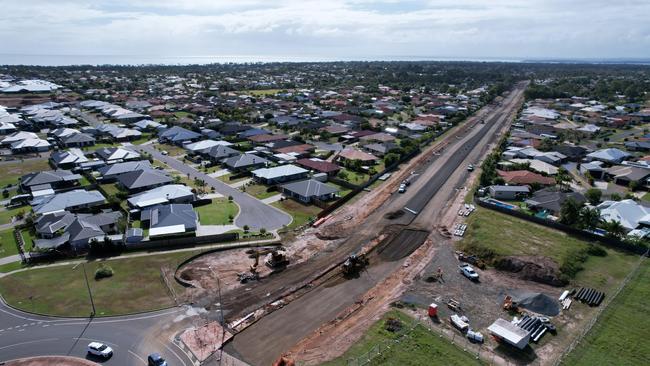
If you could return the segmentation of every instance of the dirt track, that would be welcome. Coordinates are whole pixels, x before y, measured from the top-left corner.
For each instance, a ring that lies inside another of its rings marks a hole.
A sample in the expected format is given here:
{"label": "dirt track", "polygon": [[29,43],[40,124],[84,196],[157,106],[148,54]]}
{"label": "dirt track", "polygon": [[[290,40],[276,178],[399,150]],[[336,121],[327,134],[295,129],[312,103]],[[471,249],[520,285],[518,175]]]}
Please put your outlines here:
{"label": "dirt track", "polygon": [[[300,283],[299,279],[317,275],[333,265],[342,261],[349,255],[377,236],[377,227],[382,228],[380,236],[385,236],[383,250],[378,254],[386,253],[386,258],[393,261],[380,261],[373,265],[358,279],[336,283],[332,286],[317,286],[285,307],[270,314],[236,336],[226,349],[230,353],[236,355],[255,365],[264,365],[269,363],[285,350],[315,329],[321,324],[332,319],[377,283],[386,278],[404,263],[403,257],[407,256],[421,244],[426,236],[426,231],[408,231],[398,240],[400,230],[395,230],[392,221],[385,218],[387,213],[399,210],[442,169],[453,169],[451,177],[462,178],[458,173],[463,171],[458,162],[451,167],[447,164],[458,148],[463,148],[467,140],[478,134],[487,136],[499,130],[498,124],[504,122],[505,118],[498,118],[508,113],[495,113],[498,121],[494,124],[480,125],[473,129],[465,128],[468,133],[450,144],[440,156],[430,157],[430,167],[421,167],[422,172],[410,189],[412,193],[392,197],[371,214],[362,226],[358,226],[348,239],[330,253],[320,253],[315,259],[296,266],[292,270],[282,274],[291,285]],[[287,289],[283,282],[275,282],[279,277],[272,283],[263,284],[243,294],[237,293],[228,299],[228,306],[233,306],[237,300],[252,301],[251,292],[258,292],[252,296],[260,296],[260,291],[268,291],[264,293],[270,301]],[[435,199],[429,202],[423,211],[432,210],[439,213],[446,207],[448,198],[453,194],[455,186],[447,183],[443,192],[434,192]],[[432,221],[435,216],[418,216],[420,229],[431,230],[436,226]],[[481,140],[477,147],[477,151],[483,151],[489,142],[487,138]],[[517,106],[512,100],[506,107],[511,110]]]}
{"label": "dirt track", "polygon": [[10,361],[3,365],[10,366],[96,366],[97,364],[93,362],[86,360],[74,357],[56,356],[46,356],[42,357],[36,357],[12,361]]}

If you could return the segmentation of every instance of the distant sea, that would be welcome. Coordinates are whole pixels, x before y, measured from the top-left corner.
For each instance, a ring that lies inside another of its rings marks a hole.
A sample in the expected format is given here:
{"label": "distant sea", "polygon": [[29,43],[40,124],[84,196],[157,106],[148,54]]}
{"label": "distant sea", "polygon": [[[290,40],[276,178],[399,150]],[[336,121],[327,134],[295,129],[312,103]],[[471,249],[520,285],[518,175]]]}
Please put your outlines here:
{"label": "distant sea", "polygon": [[0,53],[0,65],[28,65],[51,66],[88,65],[180,65],[224,63],[252,63],[275,62],[323,62],[346,61],[455,61],[478,62],[502,62],[519,63],[524,62],[557,63],[638,64],[650,65],[650,59],[549,59],[483,58],[455,57],[409,56],[381,56],[340,58],[311,56],[276,56],[254,55],[220,55],[186,56],[131,55],[39,55],[5,54]]}

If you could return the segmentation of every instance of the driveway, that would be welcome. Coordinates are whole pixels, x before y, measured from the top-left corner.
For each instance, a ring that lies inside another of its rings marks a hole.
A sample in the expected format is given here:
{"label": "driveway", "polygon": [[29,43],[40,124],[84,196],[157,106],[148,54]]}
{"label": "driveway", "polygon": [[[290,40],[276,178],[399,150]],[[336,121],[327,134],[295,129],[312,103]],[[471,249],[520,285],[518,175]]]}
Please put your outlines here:
{"label": "driveway", "polygon": [[247,225],[253,230],[264,228],[268,230],[275,230],[291,223],[292,219],[291,216],[282,211],[270,206],[255,198],[223,182],[195,169],[181,161],[169,156],[164,155],[150,145],[131,145],[130,147],[140,152],[145,152],[150,154],[157,160],[163,162],[172,168],[186,175],[189,174],[191,179],[198,178],[204,181],[208,186],[213,187],[215,191],[226,197],[232,196],[234,201],[239,205],[240,209],[239,215],[235,218],[235,224],[239,227],[243,227]]}

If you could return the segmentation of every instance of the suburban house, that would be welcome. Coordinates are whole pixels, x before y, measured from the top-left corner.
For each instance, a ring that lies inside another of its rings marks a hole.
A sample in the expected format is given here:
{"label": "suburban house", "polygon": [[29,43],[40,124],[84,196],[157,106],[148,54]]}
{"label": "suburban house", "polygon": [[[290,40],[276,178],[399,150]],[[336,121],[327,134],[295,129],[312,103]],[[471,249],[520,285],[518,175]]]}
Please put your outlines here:
{"label": "suburban house", "polygon": [[92,239],[102,240],[107,235],[117,234],[119,231],[118,223],[122,216],[120,212],[113,211],[96,214],[74,214],[69,212],[61,211],[43,215],[35,220],[34,227],[39,238],[34,240],[34,245],[37,249],[44,250],[56,250],[60,249],[64,246],[71,245],[71,249],[82,250],[87,249],[89,244]]}
{"label": "suburban house", "polygon": [[504,185],[493,185],[488,188],[488,192],[490,196],[496,199],[509,200],[514,200],[523,198],[528,196],[530,192],[530,188],[527,186],[520,186],[514,185],[510,186]]}
{"label": "suburban house", "polygon": [[648,183],[648,179],[650,178],[650,169],[624,165],[620,165],[618,166],[614,166],[606,170],[606,176],[612,180],[616,184],[628,187],[632,181],[636,183],[639,187],[644,186]]}
{"label": "suburban house", "polygon": [[581,193],[575,192],[565,192],[553,187],[548,187],[534,192],[532,196],[525,201],[529,209],[536,211],[545,211],[555,216],[559,215],[563,203],[568,200],[572,199],[581,204],[587,201]]}
{"label": "suburban house", "polygon": [[592,162],[580,164],[580,173],[584,175],[587,173],[594,179],[602,179],[606,170],[602,161],[592,161]]}
{"label": "suburban house", "polygon": [[519,165],[527,165],[530,170],[548,175],[556,175],[558,172],[558,168],[555,166],[540,160],[534,159],[513,159],[508,162]]}
{"label": "suburban house", "polygon": [[270,168],[263,168],[252,171],[253,180],[264,184],[271,185],[306,178],[308,175],[309,171],[303,168],[290,164],[288,165],[282,165]]}
{"label": "suburban house", "polygon": [[102,167],[97,170],[100,175],[103,182],[107,182],[116,179],[120,175],[129,172],[144,170],[154,170],[149,161],[145,160],[140,160],[138,161],[132,161],[116,163]]}
{"label": "suburban house", "polygon": [[281,186],[282,193],[287,196],[306,204],[311,202],[314,200],[326,201],[335,198],[335,196],[338,191],[336,188],[313,179],[309,179],[307,180],[299,181],[287,184]]}
{"label": "suburban house", "polygon": [[186,144],[184,147],[189,153],[194,154],[204,154],[208,152],[212,148],[216,146],[228,146],[232,145],[232,143],[225,141],[205,140],[194,142],[195,143]]}
{"label": "suburban house", "polygon": [[216,145],[211,148],[206,152],[203,153],[208,156],[210,160],[214,163],[222,162],[223,160],[231,157],[236,156],[241,154],[240,152],[228,146],[222,145]]}
{"label": "suburban house", "polygon": [[59,143],[64,147],[82,147],[91,146],[95,144],[95,138],[91,136],[84,133],[75,133],[77,134],[68,135],[60,138]]}
{"label": "suburban house", "polygon": [[169,184],[140,193],[131,197],[127,200],[130,207],[137,208],[143,208],[161,204],[180,203],[191,203],[195,200],[195,196],[190,187],[180,184]]}
{"label": "suburban house", "polygon": [[49,159],[52,165],[59,169],[72,169],[80,165],[80,164],[88,162],[89,160],[85,155],[82,150],[76,148],[72,148],[67,151],[56,151],[51,154]]}
{"label": "suburban house", "polygon": [[143,210],[140,218],[143,225],[149,228],[149,237],[151,238],[195,232],[198,225],[198,217],[191,204],[171,204],[167,205],[159,205]]}
{"label": "suburban house", "polygon": [[546,177],[542,175],[525,170],[505,171],[497,170],[498,175],[507,183],[510,184],[529,185],[533,184],[548,185],[554,185],[556,182],[554,178],[550,177]]}
{"label": "suburban house", "polygon": [[341,169],[341,167],[336,164],[317,158],[303,158],[305,159],[300,159],[295,162],[298,165],[304,168],[312,170],[319,173],[324,173],[330,176],[336,176]]}
{"label": "suburban house", "polygon": [[142,170],[130,171],[119,175],[116,177],[118,184],[132,193],[140,192],[172,183],[173,180],[167,174],[162,171],[150,169],[144,169]]}
{"label": "suburban house", "polygon": [[606,201],[598,205],[597,207],[600,211],[601,219],[605,221],[615,221],[620,222],[627,232],[644,227],[650,227],[650,208],[640,204],[631,199],[627,199],[620,201]]}
{"label": "suburban house", "polygon": [[599,150],[586,155],[586,158],[591,161],[598,160],[610,164],[618,164],[632,155],[626,152],[619,149],[613,148],[608,148],[606,149]]}
{"label": "suburban house", "polygon": [[398,149],[400,147],[391,141],[386,143],[371,143],[363,146],[364,149],[370,153],[377,156],[382,157],[389,153],[392,150]]}
{"label": "suburban house", "polygon": [[631,142],[627,142],[624,144],[626,149],[632,151],[650,151],[650,142],[646,141],[629,141]]}
{"label": "suburban house", "polygon": [[77,189],[69,191],[45,196],[36,197],[31,203],[33,211],[36,215],[43,215],[56,212],[65,211],[71,211],[71,212],[89,209],[105,204],[105,198],[98,190],[88,191],[81,189]]}
{"label": "suburban house", "polygon": [[119,162],[135,160],[139,160],[142,156],[140,154],[134,151],[120,147],[107,147],[98,149],[94,151],[95,156],[103,160],[108,164]]}
{"label": "suburban house", "polygon": [[245,153],[225,159],[223,162],[224,166],[230,170],[239,172],[248,171],[260,168],[267,166],[270,162],[265,159],[253,154]]}
{"label": "suburban house", "polygon": [[339,160],[346,161],[360,161],[364,164],[374,164],[380,159],[373,155],[354,148],[345,148],[340,152],[338,156]]}
{"label": "suburban house", "polygon": [[195,132],[178,126],[173,126],[159,134],[159,142],[166,142],[182,146],[184,144],[197,141],[202,138],[201,134]]}
{"label": "suburban house", "polygon": [[53,171],[49,171],[35,172],[24,175],[20,178],[20,187],[23,192],[27,192],[34,191],[35,188],[40,188],[44,185],[48,185],[48,188],[56,189],[70,187],[74,186],[82,177],[78,174],[74,174],[68,170],[55,170]]}

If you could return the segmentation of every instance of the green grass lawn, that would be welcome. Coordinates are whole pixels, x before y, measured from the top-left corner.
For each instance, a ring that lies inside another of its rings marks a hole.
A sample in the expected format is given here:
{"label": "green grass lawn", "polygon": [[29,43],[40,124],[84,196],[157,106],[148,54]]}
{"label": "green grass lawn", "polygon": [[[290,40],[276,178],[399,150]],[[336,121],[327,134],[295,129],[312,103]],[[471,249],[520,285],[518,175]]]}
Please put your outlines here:
{"label": "green grass lawn", "polygon": [[337,193],[339,197],[342,197],[346,195],[352,191],[352,189],[347,188],[340,185],[335,184],[331,182],[326,183],[326,184],[333,187],[337,189],[338,191]]}
{"label": "green grass lawn", "polygon": [[17,262],[13,262],[6,264],[0,265],[0,273],[6,273],[14,271],[20,269],[24,267],[22,263],[23,262],[18,261]]}
{"label": "green grass lawn", "polygon": [[603,313],[596,324],[580,344],[562,364],[567,365],[641,365],[650,363],[650,359],[647,351],[650,347],[650,342],[647,337],[650,326],[650,319],[647,315],[647,301],[650,296],[650,264],[646,261],[633,279]]}
{"label": "green grass lawn", "polygon": [[22,212],[26,214],[28,212],[32,209],[28,206],[24,206],[22,207],[13,208],[11,209],[7,209],[3,207],[0,207],[0,224],[6,224],[11,223],[11,221],[12,217],[17,215],[18,213]]}
{"label": "green grass lawn", "polygon": [[[89,263],[85,265],[98,316],[125,314],[143,311],[149,311],[173,306],[174,304],[161,278],[160,268],[165,264],[174,268],[184,259],[199,252],[193,251]],[[8,303],[20,309],[52,315],[71,316],[88,316],[91,309],[81,264],[44,268],[35,268],[0,278],[0,292]],[[102,262],[108,265],[115,271],[113,276],[98,281],[94,279],[94,273]],[[33,302],[28,298],[33,297]]]}
{"label": "green grass lawn", "polygon": [[[367,174],[353,171],[346,168],[342,168],[340,172],[345,172],[346,177],[344,180],[353,184],[359,185],[364,183],[369,180],[369,175]],[[341,178],[340,174],[338,178]]]}
{"label": "green grass lawn", "polygon": [[166,152],[170,155],[168,156],[177,156],[184,155],[188,152],[182,148],[178,146],[169,144],[164,144],[157,143],[153,144],[156,149],[160,151],[168,151]]}
{"label": "green grass lawn", "polygon": [[[598,262],[599,258],[594,256],[587,256],[586,252],[589,247],[588,242],[553,229],[490,210],[479,207],[468,219],[468,229],[465,237],[459,244],[460,249],[479,255],[487,259],[496,258],[503,256],[546,256],[557,262],[560,266],[560,270],[571,279],[583,268],[587,268],[591,260]],[[603,258],[602,265],[613,268],[617,257],[632,258],[634,257],[612,250],[606,250],[608,255]],[[576,256],[584,255],[589,259],[585,262],[575,261]],[[599,244],[594,244],[603,249]]]}
{"label": "green grass lawn", "polygon": [[4,173],[0,177],[0,187],[3,188],[9,185],[17,184],[19,182],[19,178],[24,175],[29,173],[41,171],[48,171],[53,169],[48,165],[48,160],[43,158],[44,159],[27,159],[22,161],[20,160],[0,163],[0,169]]}
{"label": "green grass lawn", "polygon": [[97,143],[91,146],[88,146],[82,147],[83,152],[84,151],[94,151],[101,148],[107,148],[116,147],[120,145],[120,143],[114,142],[110,143]]}
{"label": "green grass lawn", "polygon": [[243,176],[243,177],[232,180],[230,180],[230,177],[233,176],[233,173],[228,173],[228,174],[221,176],[220,176],[216,178],[228,184],[230,184],[242,181],[251,178],[248,176]]}
{"label": "green grass lawn", "polygon": [[245,192],[259,199],[264,199],[278,194],[281,192],[275,191],[267,192],[267,186],[260,184],[251,184],[245,186]]}
{"label": "green grass lawn", "polygon": [[285,199],[285,200],[272,203],[271,205],[280,209],[286,212],[291,215],[293,219],[292,223],[287,226],[291,229],[302,226],[310,221],[310,219],[314,219],[321,210],[320,208],[314,205],[304,205],[292,199]]}
{"label": "green grass lawn", "polygon": [[230,202],[225,198],[220,199],[213,199],[212,204],[201,206],[196,208],[196,211],[199,216],[200,223],[203,225],[225,225],[232,224],[229,218],[231,215],[234,218],[238,214],[239,208],[234,202]]}
{"label": "green grass lawn", "polygon": [[108,183],[104,184],[99,185],[105,192],[107,196],[115,196],[118,192],[119,194],[120,190],[115,183]]}
{"label": "green grass lawn", "polygon": [[153,137],[154,136],[150,133],[143,133],[140,138],[137,139],[130,142],[134,145],[140,145],[152,139]]}
{"label": "green grass lawn", "polygon": [[[430,331],[421,325],[416,326],[413,331],[407,332],[414,320],[407,315],[398,311],[390,311],[379,321],[372,326],[363,337],[340,357],[331,361],[321,364],[325,366],[348,366],[348,359],[356,359],[366,355],[378,344],[384,345],[380,356],[373,358],[369,365],[402,365],[419,366],[442,365],[481,365],[486,363],[475,359],[474,355],[463,350],[445,339]],[[390,318],[399,319],[405,328],[400,332],[391,332],[386,329],[386,321]],[[400,337],[405,331],[408,337]],[[389,342],[399,339],[399,343]],[[390,349],[384,347],[390,345]]]}
{"label": "green grass lawn", "polygon": [[650,192],[649,192],[645,194],[644,194],[642,198],[643,201],[650,202]]}
{"label": "green grass lawn", "polygon": [[195,116],[194,114],[184,111],[179,111],[174,113],[174,115],[178,118],[186,118],[184,117],[190,118],[194,118]]}
{"label": "green grass lawn", "polygon": [[271,96],[276,94],[282,91],[282,89],[262,89],[260,90],[245,90],[241,91],[241,93],[249,95],[256,97],[267,96]]}
{"label": "green grass lawn", "polygon": [[18,254],[17,245],[13,233],[13,229],[8,229],[6,230],[0,231],[0,258]]}

